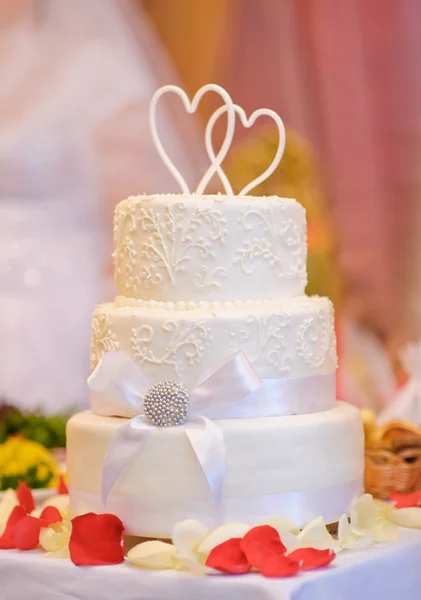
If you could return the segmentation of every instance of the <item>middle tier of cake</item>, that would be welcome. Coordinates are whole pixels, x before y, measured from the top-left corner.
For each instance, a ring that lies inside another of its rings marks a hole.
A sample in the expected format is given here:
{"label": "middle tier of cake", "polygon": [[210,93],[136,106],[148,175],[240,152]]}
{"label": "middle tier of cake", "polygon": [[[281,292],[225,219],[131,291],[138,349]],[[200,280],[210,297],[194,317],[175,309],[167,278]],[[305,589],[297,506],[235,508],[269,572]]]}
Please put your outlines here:
{"label": "middle tier of cake", "polygon": [[136,300],[118,297],[114,303],[99,305],[94,312],[92,333],[91,366],[93,370],[105,352],[112,351],[124,352],[140,366],[145,377],[154,382],[168,379],[181,381],[188,385],[197,381],[239,351],[244,353],[261,379],[276,379],[305,378],[309,376],[335,374],[337,363],[333,305],[327,298],[302,296],[275,300],[238,302],[186,302],[170,303]]}

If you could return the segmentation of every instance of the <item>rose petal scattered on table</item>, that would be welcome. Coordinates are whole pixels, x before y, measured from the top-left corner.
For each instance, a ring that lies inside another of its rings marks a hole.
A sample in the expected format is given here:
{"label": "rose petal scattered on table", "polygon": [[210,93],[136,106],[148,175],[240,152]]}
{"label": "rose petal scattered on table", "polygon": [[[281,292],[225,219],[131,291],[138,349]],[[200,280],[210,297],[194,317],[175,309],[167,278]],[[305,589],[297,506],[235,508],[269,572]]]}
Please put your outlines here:
{"label": "rose petal scattered on table", "polygon": [[331,536],[326,527],[323,517],[318,517],[310,522],[300,533],[297,538],[301,547],[309,547],[321,550],[331,549],[337,552],[340,550],[340,543]]}
{"label": "rose petal scattered on table", "polygon": [[62,495],[57,495],[49,497],[42,503],[42,508],[46,508],[48,506],[52,506],[58,509],[63,518],[67,518],[69,514],[69,495],[60,494]]}
{"label": "rose petal scattered on table", "polygon": [[15,524],[11,532],[11,537],[14,547],[20,550],[32,550],[38,546],[41,527],[40,520],[29,515],[26,515]]}
{"label": "rose petal scattered on table", "polygon": [[282,554],[286,552],[286,548],[282,542],[278,531],[273,527],[269,525],[262,525],[254,527],[247,532],[242,539],[241,544],[241,548],[244,553],[246,553],[249,544],[253,542],[257,542],[265,546],[275,554]]}
{"label": "rose petal scattered on table", "polygon": [[351,529],[354,534],[360,537],[367,535],[372,535],[374,541],[385,542],[395,540],[399,538],[399,530],[390,520],[393,507],[381,501],[373,499],[372,495],[365,494],[352,503],[350,511],[351,523]]}
{"label": "rose petal scattered on table", "polygon": [[3,533],[0,539],[0,549],[11,549],[15,547],[12,538],[12,532],[17,523],[26,516],[26,511],[20,505],[15,507],[10,515]]}
{"label": "rose petal scattered on table", "polygon": [[61,514],[57,508],[52,506],[46,506],[42,511],[39,516],[41,523],[41,527],[48,527],[48,525],[62,521],[63,519]]}
{"label": "rose petal scattered on table", "polygon": [[207,535],[200,544],[197,549],[199,553],[208,555],[213,548],[232,538],[241,538],[251,529],[249,525],[234,522],[221,525]]}
{"label": "rose petal scattered on table", "polygon": [[379,542],[385,543],[399,540],[400,536],[399,530],[397,524],[393,522],[385,520],[380,524],[373,529],[373,540]]}
{"label": "rose petal scattered on table", "polygon": [[293,560],[289,559],[289,557],[284,555],[274,555],[268,559],[261,570],[261,574],[265,577],[270,578],[278,578],[289,577],[293,576],[297,574],[299,570],[299,564]]}
{"label": "rose petal scattered on table", "polygon": [[8,520],[13,510],[17,506],[19,506],[19,502],[17,496],[16,491],[11,489],[7,489],[4,493],[2,498],[0,502],[0,536],[2,535],[5,529]]}
{"label": "rose petal scattered on table", "polygon": [[373,534],[368,534],[361,536],[356,535],[353,531],[349,523],[348,518],[346,514],[342,514],[339,520],[338,525],[338,541],[341,547],[346,549],[353,550],[361,550],[366,548],[370,546],[373,542]]}
{"label": "rose petal scattered on table", "polygon": [[336,555],[334,551],[330,549],[321,550],[313,548],[299,548],[288,555],[288,558],[298,563],[300,570],[307,570],[314,569],[326,566],[332,562]]}
{"label": "rose petal scattered on table", "polygon": [[390,501],[394,503],[394,507],[399,509],[400,508],[421,507],[421,489],[412,493],[406,494],[402,494],[398,492],[392,492],[390,496]]}
{"label": "rose petal scattered on table", "polygon": [[44,550],[48,552],[57,552],[64,549],[68,550],[69,541],[72,527],[70,522],[61,521],[47,527],[41,528],[39,539],[39,543]]}
{"label": "rose petal scattered on table", "polygon": [[122,522],[117,516],[110,514],[102,514],[89,513],[76,517],[72,521],[72,532],[70,538],[69,547],[71,559],[76,565],[88,565],[95,566],[117,564],[124,561],[123,538],[124,527]]}
{"label": "rose petal scattered on table", "polygon": [[32,491],[26,483],[20,482],[18,488],[16,492],[19,503],[21,507],[25,510],[28,515],[35,509],[35,504],[33,496]]}
{"label": "rose petal scattered on table", "polygon": [[156,540],[153,540],[144,542],[133,547],[127,554],[127,560],[136,566],[148,569],[162,570],[169,569],[174,569],[174,558],[177,553],[177,548],[171,544]]}
{"label": "rose petal scattered on table", "polygon": [[282,542],[286,549],[286,553],[290,553],[291,552],[297,548],[301,546],[297,538],[293,533],[285,531],[281,535],[281,542]]}
{"label": "rose petal scattered on table", "polygon": [[206,561],[206,566],[213,568],[224,573],[233,574],[245,574],[250,572],[251,568],[244,553],[241,548],[241,538],[232,538],[213,548]]}
{"label": "rose petal scattered on table", "polygon": [[280,535],[282,540],[282,535],[284,532],[291,533],[296,536],[300,533],[300,529],[296,523],[290,519],[286,517],[282,516],[278,516],[274,517],[270,517],[258,525],[269,525],[276,529]]}
{"label": "rose petal scattered on table", "polygon": [[247,546],[245,553],[248,563],[254,568],[261,570],[268,559],[269,558],[277,554],[268,546],[256,541],[251,541]]}
{"label": "rose petal scattered on table", "polygon": [[65,476],[61,475],[59,477],[59,482],[57,488],[57,494],[60,495],[68,495],[68,488],[65,482],[64,477]]}
{"label": "rose petal scattered on table", "polygon": [[210,532],[209,528],[198,521],[192,519],[188,519],[177,523],[174,527],[172,537],[172,541],[180,553],[187,556],[190,556],[195,553],[199,545],[206,537]]}
{"label": "rose petal scattered on table", "polygon": [[392,521],[397,525],[402,527],[413,528],[421,528],[421,507],[409,507],[407,508],[402,508],[393,510],[391,517]]}
{"label": "rose petal scattered on table", "polygon": [[42,555],[44,559],[45,558],[56,558],[61,559],[65,558],[66,559],[70,559],[70,552],[68,547],[65,547],[61,549],[56,551],[52,551],[46,552]]}

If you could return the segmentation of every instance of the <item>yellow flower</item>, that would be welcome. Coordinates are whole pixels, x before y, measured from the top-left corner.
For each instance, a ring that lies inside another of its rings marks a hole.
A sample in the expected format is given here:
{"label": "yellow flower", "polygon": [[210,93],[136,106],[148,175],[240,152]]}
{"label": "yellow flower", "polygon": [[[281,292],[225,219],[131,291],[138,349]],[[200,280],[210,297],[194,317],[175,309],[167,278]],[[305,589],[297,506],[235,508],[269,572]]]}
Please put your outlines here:
{"label": "yellow flower", "polygon": [[58,478],[59,471],[57,462],[52,454],[44,447],[36,442],[28,440],[19,436],[12,436],[5,443],[0,445],[0,487],[16,487],[19,480],[25,481],[32,487],[43,487],[48,486],[52,487],[56,485]]}

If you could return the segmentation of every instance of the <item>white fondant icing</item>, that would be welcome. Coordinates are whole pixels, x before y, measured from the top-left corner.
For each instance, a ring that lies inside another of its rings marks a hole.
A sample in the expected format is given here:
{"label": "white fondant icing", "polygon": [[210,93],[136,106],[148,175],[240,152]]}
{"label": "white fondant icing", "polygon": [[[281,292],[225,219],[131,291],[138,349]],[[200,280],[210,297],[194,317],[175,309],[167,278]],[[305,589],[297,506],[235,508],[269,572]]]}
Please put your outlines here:
{"label": "white fondant icing", "polygon": [[[254,498],[261,507],[261,518],[274,515],[265,514],[265,497],[283,493],[312,491],[357,481],[363,474],[363,433],[360,414],[355,407],[339,402],[334,409],[316,414],[255,419],[236,419],[216,421],[223,432],[226,449],[226,470],[224,499],[231,501],[238,499],[240,505],[249,498]],[[172,518],[179,520],[179,512],[175,507],[186,507],[184,519],[189,517],[188,507],[204,500],[202,519],[209,517],[209,488],[182,426],[163,430],[157,429],[147,440],[133,463],[127,467],[111,495],[137,499],[146,507],[150,503],[154,508],[154,523],[149,522],[152,514],[143,514],[143,527],[149,521],[148,536],[158,531],[162,536],[171,532],[162,532],[162,522],[171,523]],[[118,427],[126,420],[117,418],[96,416],[88,411],[72,417],[68,425],[68,472],[71,488],[85,492],[88,503],[83,506],[83,511],[98,510],[98,506],[89,503],[89,494],[98,495],[100,490],[102,465],[109,445]],[[297,510],[303,524],[320,515],[318,505],[302,507],[298,504]],[[355,490],[352,485],[337,510],[347,513]],[[138,535],[146,535],[145,529],[131,532]],[[235,520],[235,515],[229,514],[228,520]]]}
{"label": "white fondant icing", "polygon": [[[335,336],[332,304],[327,298],[302,296],[265,302],[246,302],[236,305],[232,302],[225,302],[220,307],[206,303],[186,303],[185,310],[177,303],[171,312],[166,303],[157,304],[147,301],[138,306],[136,301],[127,302],[118,298],[116,304],[105,304],[97,307],[94,314],[94,323],[106,321],[108,325],[108,334],[118,345],[118,349],[135,358],[146,376],[153,380],[178,378],[186,382],[198,380],[207,370],[217,367],[221,360],[237,351],[243,351],[251,362],[258,375],[263,378],[298,377],[335,372],[336,366]],[[97,344],[98,329],[94,325],[92,344],[92,363],[94,367],[106,349],[101,335]]]}
{"label": "white fondant icing", "polygon": [[306,282],[306,235],[305,210],[293,199],[213,196],[184,196],[160,195],[131,197],[117,205],[114,218],[115,264],[115,275],[118,294],[125,297],[161,301],[176,301],[248,300],[303,295]]}

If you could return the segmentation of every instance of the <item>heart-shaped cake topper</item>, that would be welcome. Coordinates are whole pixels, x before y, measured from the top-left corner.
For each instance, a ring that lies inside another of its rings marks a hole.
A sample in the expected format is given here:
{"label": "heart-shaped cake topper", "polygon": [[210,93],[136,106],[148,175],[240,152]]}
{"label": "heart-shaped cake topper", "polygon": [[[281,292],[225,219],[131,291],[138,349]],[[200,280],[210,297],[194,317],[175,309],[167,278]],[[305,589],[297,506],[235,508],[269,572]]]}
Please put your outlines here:
{"label": "heart-shaped cake topper", "polygon": [[[259,176],[243,188],[238,195],[245,195],[259,184],[264,181],[275,171],[281,160],[285,149],[286,137],[285,127],[281,118],[277,113],[270,109],[259,109],[254,111],[248,119],[243,108],[234,104],[234,110],[240,117],[242,123],[245,128],[249,128],[253,126],[257,119],[263,116],[271,117],[277,126],[279,134],[279,139],[277,151],[272,162],[266,170]],[[205,134],[205,144],[207,153],[213,165],[215,162],[215,155],[213,147],[212,138],[213,129],[215,124],[222,114],[227,111],[227,106],[222,106],[213,113],[207,124]],[[218,165],[217,172],[226,193],[232,195],[233,193],[232,187],[227,177],[221,168]]]}
{"label": "heart-shaped cake topper", "polygon": [[196,110],[203,96],[208,92],[213,91],[219,94],[225,103],[223,107],[225,112],[228,111],[227,122],[227,128],[225,138],[217,155],[213,154],[210,166],[200,181],[196,190],[195,194],[203,194],[206,187],[214,175],[221,169],[221,165],[230,148],[234,134],[235,124],[235,114],[232,100],[228,93],[221,86],[214,84],[208,84],[199,89],[190,103],[190,101],[185,91],[174,85],[167,85],[157,90],[153,96],[150,105],[150,126],[153,139],[161,158],[180,186],[183,193],[189,194],[190,190],[185,180],[179,171],[171,161],[163,146],[156,127],[156,109],[159,99],[165,94],[170,93],[174,93],[181,99],[186,110],[189,114],[193,114]]}
{"label": "heart-shaped cake topper", "polygon": [[[186,181],[170,159],[163,146],[156,127],[156,110],[158,101],[165,94],[174,92],[182,101],[187,113],[191,114],[195,112],[202,98],[207,92],[214,91],[220,95],[225,104],[217,109],[210,118],[207,124],[205,132],[205,145],[208,156],[211,162],[209,167],[200,181],[195,192],[197,195],[203,194],[207,186],[216,173],[219,177],[227,195],[233,195],[232,187],[221,166],[230,148],[234,134],[236,114],[238,114],[244,127],[249,128],[262,116],[268,116],[274,121],[278,128],[279,134],[279,141],[277,150],[273,161],[265,171],[241,190],[238,195],[245,195],[271,175],[277,167],[284,153],[286,139],[285,128],[282,120],[277,113],[269,109],[259,109],[255,111],[248,117],[243,109],[239,105],[234,105],[230,96],[221,86],[214,84],[208,84],[199,89],[191,102],[184,90],[174,85],[167,85],[157,90],[153,96],[150,105],[150,126],[153,139],[159,154],[164,163],[179,185],[183,193],[187,194],[191,193]],[[220,116],[227,111],[227,127],[225,136],[219,152],[215,154],[212,141],[212,135],[214,126]]]}

